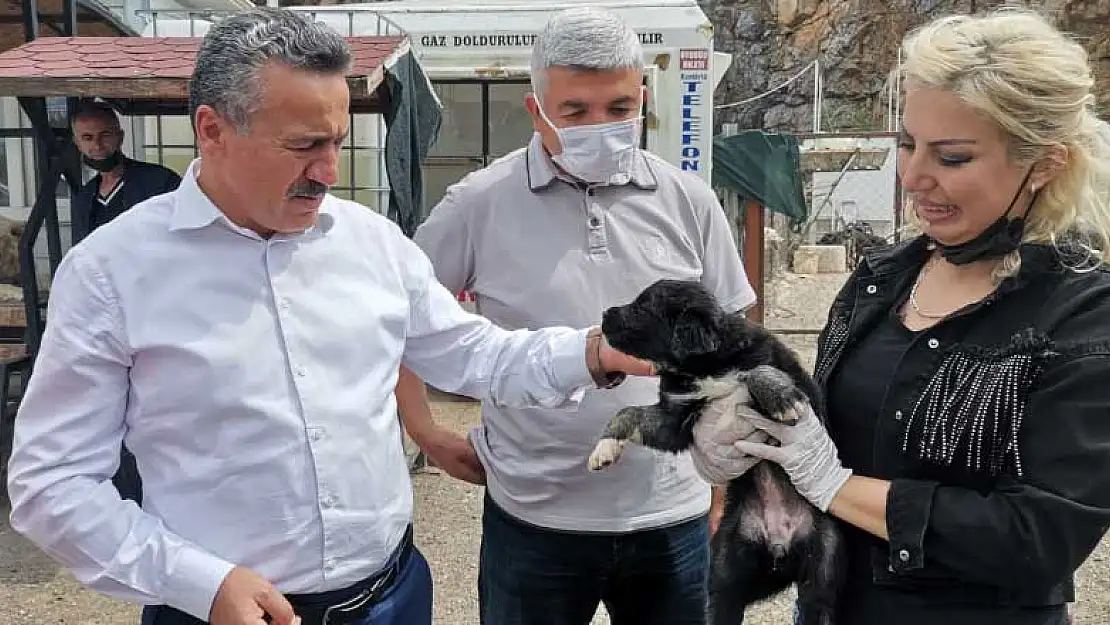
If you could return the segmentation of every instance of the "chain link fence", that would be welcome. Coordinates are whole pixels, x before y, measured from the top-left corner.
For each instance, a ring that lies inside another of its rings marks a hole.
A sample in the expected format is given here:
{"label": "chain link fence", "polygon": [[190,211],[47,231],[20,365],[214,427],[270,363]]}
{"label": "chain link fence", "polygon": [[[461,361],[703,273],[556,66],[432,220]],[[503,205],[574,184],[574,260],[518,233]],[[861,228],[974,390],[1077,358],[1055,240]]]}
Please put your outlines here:
{"label": "chain link fence", "polygon": [[844,133],[793,133],[800,145],[803,190],[807,208],[804,222],[791,226],[787,217],[766,208],[746,204],[746,200],[721,189],[722,202],[736,226],[737,240],[751,279],[758,292],[762,286],[761,309],[755,313],[766,327],[788,337],[796,335],[803,357],[811,356],[813,339],[826,322],[829,306],[867,247],[898,241],[904,234],[902,190],[896,172],[897,132],[880,131]]}

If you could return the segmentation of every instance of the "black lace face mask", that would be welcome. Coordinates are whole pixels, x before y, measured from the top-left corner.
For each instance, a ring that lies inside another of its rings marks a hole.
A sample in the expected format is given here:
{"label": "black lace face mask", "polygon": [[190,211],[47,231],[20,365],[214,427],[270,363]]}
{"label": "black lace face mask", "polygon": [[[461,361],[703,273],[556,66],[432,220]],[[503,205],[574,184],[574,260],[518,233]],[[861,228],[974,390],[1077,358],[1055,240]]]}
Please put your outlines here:
{"label": "black lace face mask", "polygon": [[104,159],[93,159],[86,156],[82,155],[82,161],[91,168],[101,173],[111,171],[117,167],[123,160],[123,156],[122,152],[118,150]]}
{"label": "black lace face mask", "polygon": [[1030,167],[1008,207],[1004,213],[981,233],[969,241],[955,245],[946,245],[934,240],[933,242],[944,258],[953,264],[960,265],[986,259],[999,258],[1017,249],[1021,242],[1026,219],[1034,204],[1039,190],[1034,190],[1029,206],[1024,216],[1011,219],[1009,217],[1033,171],[1033,167]]}

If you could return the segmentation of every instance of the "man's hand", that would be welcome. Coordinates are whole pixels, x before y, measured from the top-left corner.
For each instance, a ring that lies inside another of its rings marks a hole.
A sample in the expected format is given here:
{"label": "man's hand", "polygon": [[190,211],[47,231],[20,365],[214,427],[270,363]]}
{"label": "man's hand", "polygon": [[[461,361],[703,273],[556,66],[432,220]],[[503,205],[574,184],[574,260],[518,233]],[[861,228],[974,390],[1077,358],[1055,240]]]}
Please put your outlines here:
{"label": "man's hand", "polygon": [[434,421],[424,384],[414,373],[401,365],[395,393],[401,420],[408,434],[433,463],[455,478],[477,485],[482,485],[486,482],[484,470],[472,445],[469,440],[437,425]]}
{"label": "man's hand", "polygon": [[419,440],[417,444],[433,463],[454,478],[476,485],[485,485],[485,471],[470,440],[451,431],[437,426]]}
{"label": "man's hand", "polygon": [[636,376],[651,376],[656,374],[654,366],[650,361],[641,360],[625,354],[611,347],[605,338],[601,336],[599,351],[599,360],[602,371],[607,373],[618,372]]}
{"label": "man's hand", "polygon": [[300,619],[295,614],[291,605],[275,587],[252,570],[242,567],[235,567],[224,579],[218,591],[209,615],[209,624],[214,625],[265,625],[269,622],[273,625],[299,625]]}

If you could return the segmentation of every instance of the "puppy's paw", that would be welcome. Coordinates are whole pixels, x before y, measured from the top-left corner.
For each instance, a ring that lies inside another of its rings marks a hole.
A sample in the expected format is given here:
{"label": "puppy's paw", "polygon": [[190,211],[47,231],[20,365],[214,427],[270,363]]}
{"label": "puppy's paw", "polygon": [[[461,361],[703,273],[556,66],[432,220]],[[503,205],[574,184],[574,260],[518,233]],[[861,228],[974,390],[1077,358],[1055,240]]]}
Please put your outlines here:
{"label": "puppy's paw", "polygon": [[786,373],[771,366],[761,365],[748,372],[747,381],[752,396],[756,404],[770,419],[789,425],[794,425],[799,419],[809,398],[805,394]]}
{"label": "puppy's paw", "polygon": [[613,464],[620,458],[627,443],[613,438],[602,438],[597,444],[588,461],[588,466],[591,471],[599,471]]}

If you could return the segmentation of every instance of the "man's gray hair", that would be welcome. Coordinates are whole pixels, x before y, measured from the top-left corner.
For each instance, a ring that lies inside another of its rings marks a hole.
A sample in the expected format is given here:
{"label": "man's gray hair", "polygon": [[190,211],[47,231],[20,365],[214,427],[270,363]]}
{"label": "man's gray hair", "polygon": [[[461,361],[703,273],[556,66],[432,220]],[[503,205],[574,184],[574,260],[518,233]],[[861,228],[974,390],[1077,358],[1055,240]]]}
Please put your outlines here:
{"label": "man's gray hair", "polygon": [[642,71],[644,66],[642,45],[636,33],[619,17],[609,10],[591,7],[578,7],[562,11],[551,18],[536,38],[531,57],[531,79],[533,91],[542,98],[543,91],[546,87],[546,69],[552,67],[564,67],[576,69],[610,70],[627,68]]}
{"label": "man's gray hair", "polygon": [[230,121],[240,135],[248,132],[250,118],[261,100],[259,74],[263,67],[274,61],[293,68],[323,74],[346,74],[351,65],[352,55],[345,38],[325,24],[313,21],[306,13],[271,7],[257,7],[222,20],[212,25],[203,40],[197,55],[190,85],[190,116],[194,123],[197,108],[202,105],[209,105],[222,117]]}

